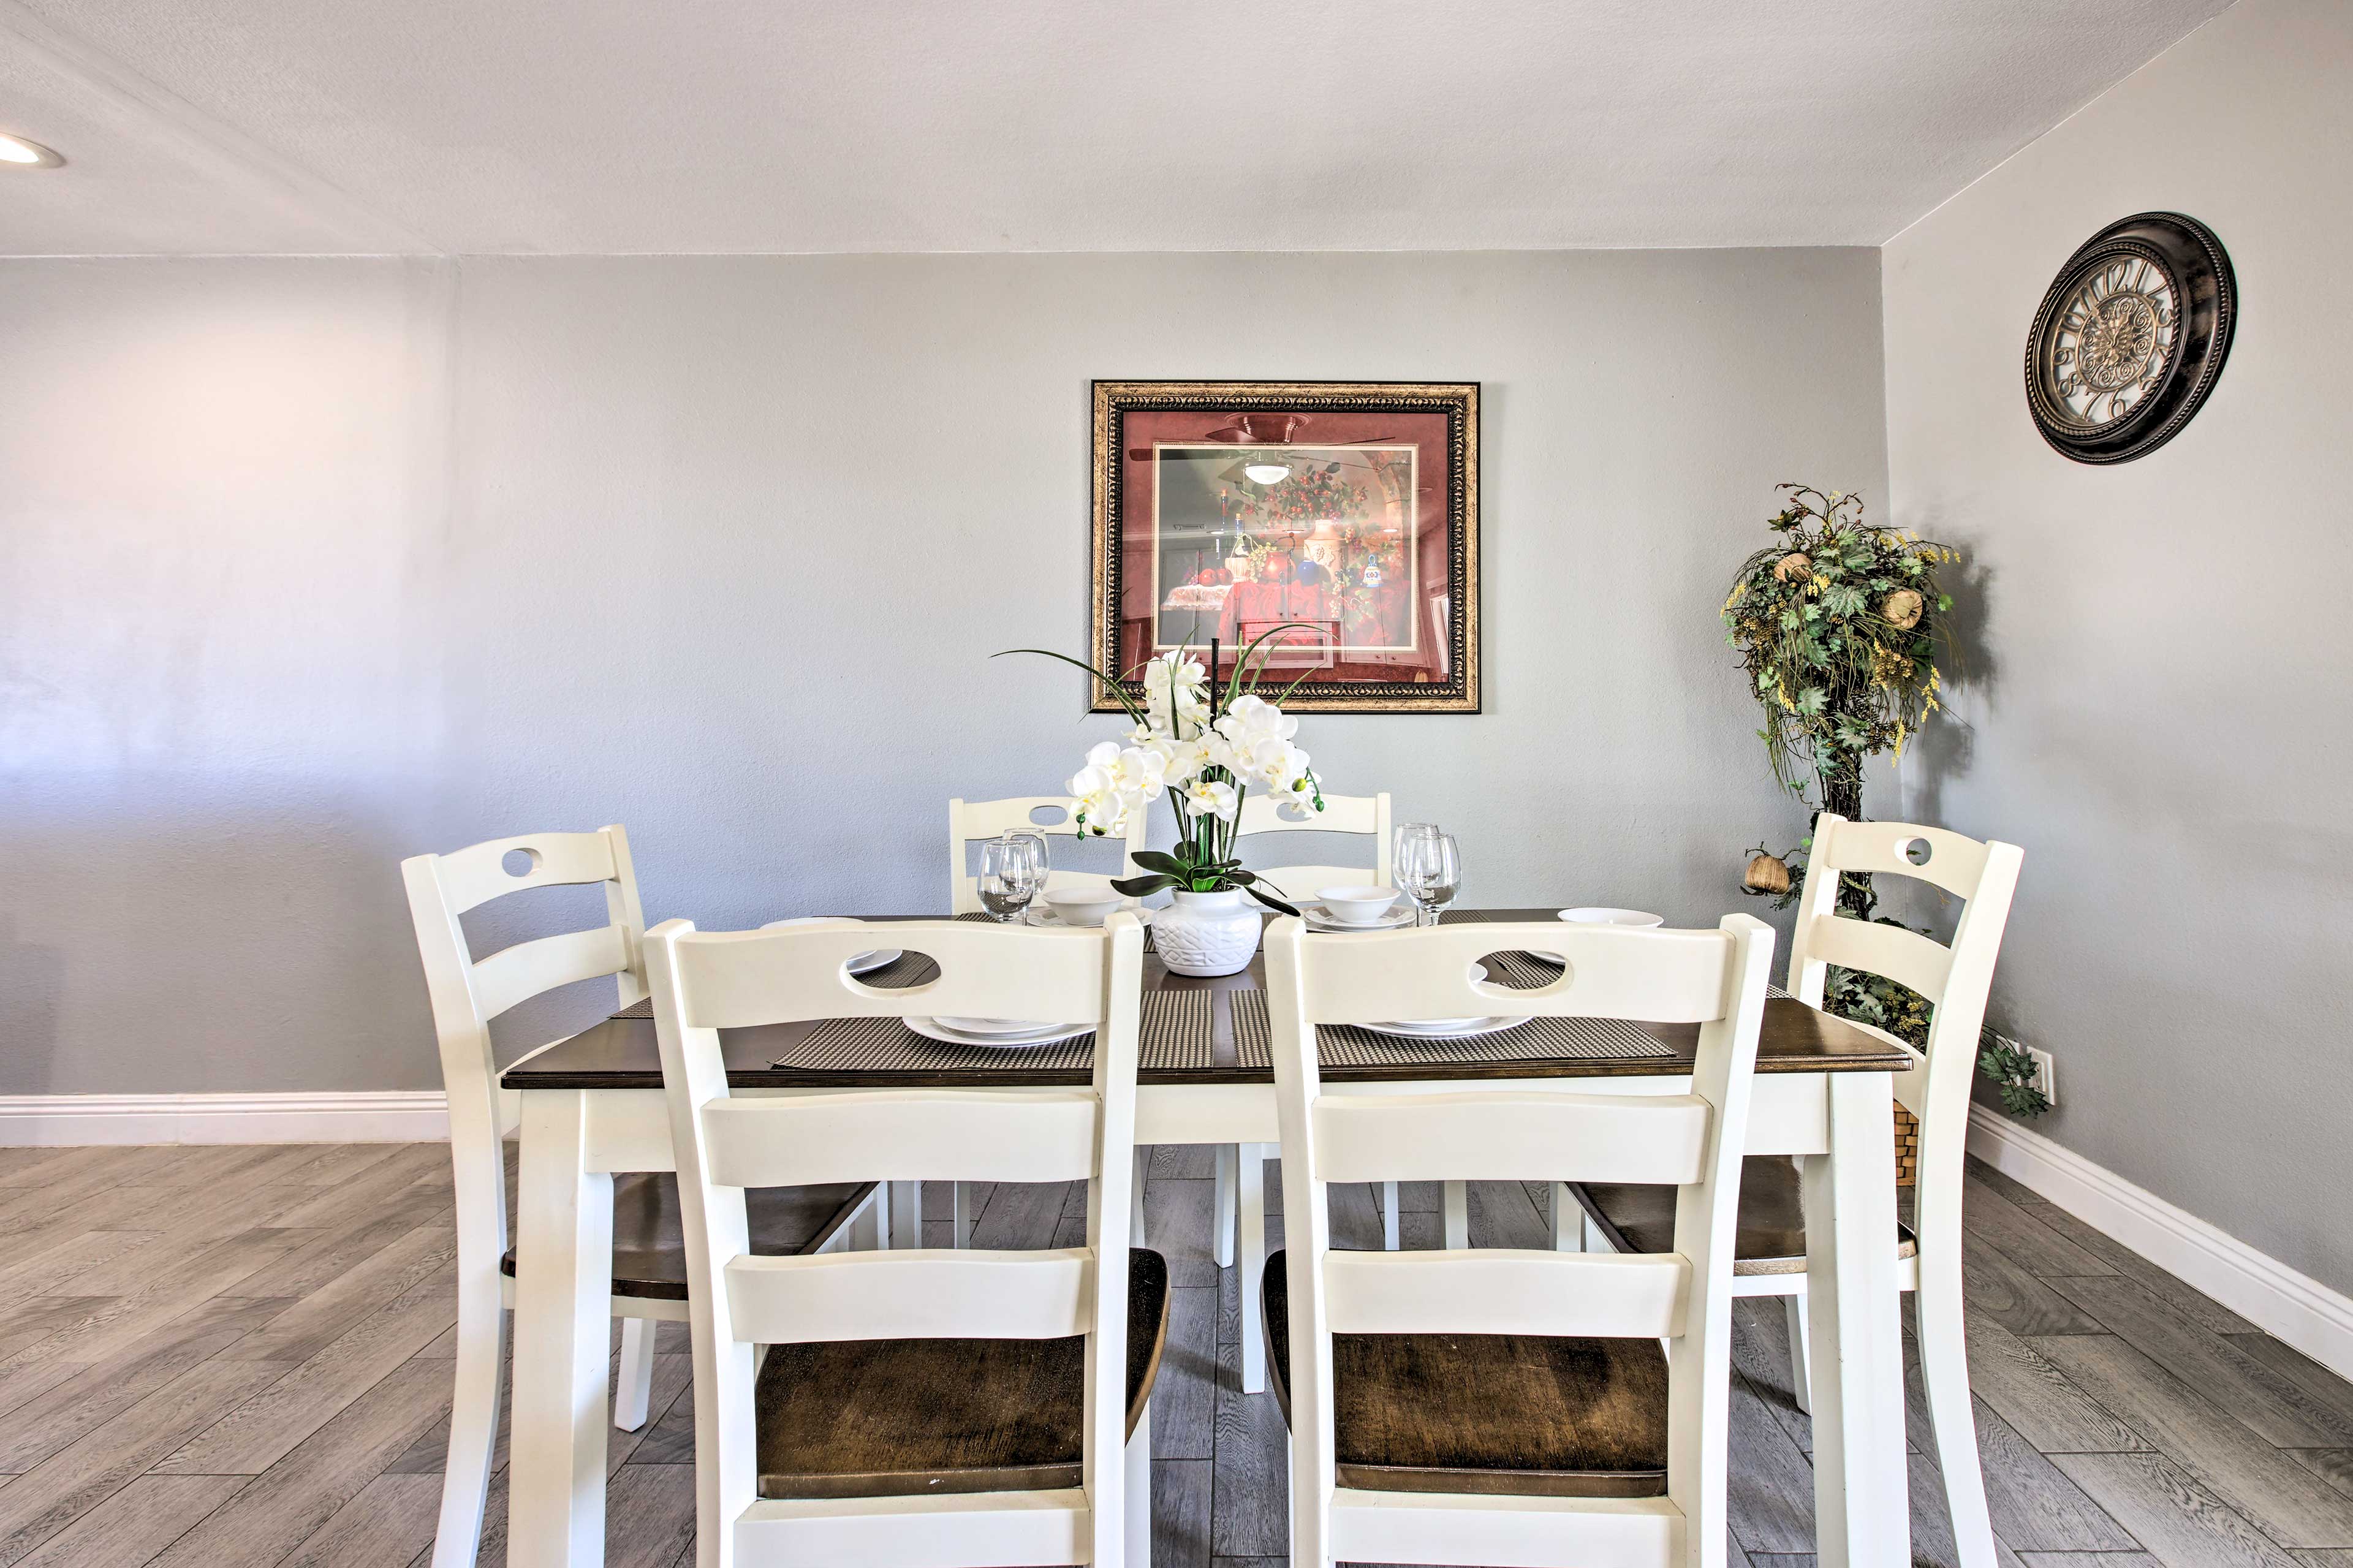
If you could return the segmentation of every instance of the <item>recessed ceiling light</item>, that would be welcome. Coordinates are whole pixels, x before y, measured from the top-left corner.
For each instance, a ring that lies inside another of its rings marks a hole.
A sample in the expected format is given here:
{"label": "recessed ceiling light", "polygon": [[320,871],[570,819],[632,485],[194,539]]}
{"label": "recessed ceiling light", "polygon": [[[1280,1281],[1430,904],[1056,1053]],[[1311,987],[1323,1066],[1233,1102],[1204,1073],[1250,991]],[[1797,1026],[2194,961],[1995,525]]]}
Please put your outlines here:
{"label": "recessed ceiling light", "polygon": [[0,133],[0,165],[44,168],[59,166],[64,161],[60,155],[46,146],[6,133]]}

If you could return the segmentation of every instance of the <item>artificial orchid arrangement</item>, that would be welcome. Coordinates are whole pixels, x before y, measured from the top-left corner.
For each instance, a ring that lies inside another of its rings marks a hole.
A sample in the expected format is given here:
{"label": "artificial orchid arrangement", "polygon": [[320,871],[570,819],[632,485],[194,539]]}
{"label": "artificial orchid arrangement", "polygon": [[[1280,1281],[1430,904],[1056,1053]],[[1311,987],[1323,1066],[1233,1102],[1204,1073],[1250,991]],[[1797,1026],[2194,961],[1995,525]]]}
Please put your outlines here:
{"label": "artificial orchid arrangement", "polygon": [[[1145,874],[1114,880],[1112,886],[1131,898],[1164,891],[1216,892],[1244,889],[1260,903],[1288,915],[1299,911],[1262,888],[1235,857],[1234,845],[1242,803],[1251,789],[1262,789],[1311,813],[1325,809],[1309,755],[1293,742],[1299,721],[1255,692],[1266,661],[1260,649],[1286,626],[1277,626],[1250,642],[1224,683],[1213,679],[1187,646],[1154,657],[1127,673],[1144,688],[1140,701],[1124,680],[1069,657],[1041,649],[1005,650],[1044,655],[1086,669],[1120,700],[1134,723],[1125,741],[1097,743],[1067,785],[1078,830],[1090,837],[1125,834],[1131,816],[1165,796],[1176,817],[1178,841],[1172,851],[1137,851],[1133,860]],[[1218,643],[1211,642],[1211,669],[1219,663]]]}

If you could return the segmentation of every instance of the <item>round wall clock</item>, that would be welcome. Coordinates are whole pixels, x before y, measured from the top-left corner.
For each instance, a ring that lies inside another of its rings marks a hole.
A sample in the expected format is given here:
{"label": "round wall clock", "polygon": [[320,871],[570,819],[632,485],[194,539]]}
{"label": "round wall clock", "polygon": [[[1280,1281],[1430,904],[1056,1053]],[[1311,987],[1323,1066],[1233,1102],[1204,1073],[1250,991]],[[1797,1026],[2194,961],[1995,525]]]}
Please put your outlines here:
{"label": "round wall clock", "polygon": [[2025,380],[2029,405],[2038,429],[2052,447],[2072,459],[2089,464],[2118,463],[2142,457],[2175,436],[2197,412],[2217,381],[2231,345],[2236,312],[2235,282],[2229,257],[2210,228],[2183,214],[2155,212],[2130,216],[2103,229],[2078,249],[2060,270],[2034,319],[2025,353]]}

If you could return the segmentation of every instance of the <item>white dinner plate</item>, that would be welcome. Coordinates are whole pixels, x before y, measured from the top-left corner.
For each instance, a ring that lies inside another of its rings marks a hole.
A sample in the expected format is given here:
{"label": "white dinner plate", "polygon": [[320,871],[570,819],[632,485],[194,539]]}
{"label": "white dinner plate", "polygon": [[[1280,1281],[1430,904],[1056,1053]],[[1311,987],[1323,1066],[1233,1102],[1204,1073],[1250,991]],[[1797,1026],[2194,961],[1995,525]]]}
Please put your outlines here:
{"label": "white dinner plate", "polygon": [[1091,1024],[1034,1026],[1035,1033],[1018,1034],[968,1034],[944,1026],[936,1018],[916,1016],[902,1019],[910,1031],[944,1043],[984,1048],[1017,1049],[1030,1048],[1054,1044],[1091,1032],[1094,1026]]}
{"label": "white dinner plate", "polygon": [[[895,962],[903,955],[903,950],[878,949],[855,953],[847,961],[846,969],[853,976],[869,973]],[[837,917],[797,917],[767,922],[760,929],[774,929],[815,923]]]}
{"label": "white dinner plate", "polygon": [[1530,1021],[1529,1016],[1477,1018],[1405,1021],[1365,1024],[1358,1026],[1375,1033],[1402,1038],[1423,1040],[1442,1040],[1475,1037],[1516,1027]]}
{"label": "white dinner plate", "polygon": [[1377,920],[1369,922],[1353,922],[1337,920],[1322,903],[1307,902],[1299,905],[1303,916],[1312,931],[1369,931],[1394,929],[1410,924],[1415,915],[1415,910],[1409,905],[1387,911]]}
{"label": "white dinner plate", "polygon": [[1614,926],[1637,929],[1655,929],[1663,925],[1662,917],[1644,911],[1616,908],[1588,906],[1557,910],[1557,919],[1569,923]]}
{"label": "white dinner plate", "polygon": [[[1059,930],[1102,930],[1102,924],[1091,926],[1075,926],[1065,921],[1049,907],[1035,905],[1024,913],[1023,923],[1039,928]],[[1129,913],[1137,916],[1141,923],[1149,925],[1154,912],[1151,909],[1133,904],[1124,904],[1113,910],[1113,913]]]}
{"label": "white dinner plate", "polygon": [[954,1032],[968,1036],[997,1037],[1033,1035],[1052,1026],[1030,1020],[952,1016],[939,1016],[934,1021]]}

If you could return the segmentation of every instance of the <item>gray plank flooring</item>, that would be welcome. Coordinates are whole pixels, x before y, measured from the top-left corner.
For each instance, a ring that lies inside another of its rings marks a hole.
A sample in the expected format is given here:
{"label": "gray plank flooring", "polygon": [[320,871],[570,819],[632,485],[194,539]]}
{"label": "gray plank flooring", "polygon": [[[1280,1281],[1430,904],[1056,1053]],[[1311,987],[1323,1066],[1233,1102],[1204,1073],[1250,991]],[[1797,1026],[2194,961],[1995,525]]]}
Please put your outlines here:
{"label": "gray plank flooring", "polygon": [[[0,1568],[371,1568],[429,1563],[449,1397],[454,1243],[446,1150],[432,1144],[0,1151]],[[1967,1252],[1970,1346],[1990,1508],[2008,1568],[2353,1568],[2353,1387],[2211,1300],[1988,1169],[1972,1167]],[[1285,1427],[1271,1396],[1240,1393],[1240,1293],[1208,1249],[1213,1162],[1207,1149],[1162,1149],[1152,1161],[1146,1215],[1175,1280],[1169,1342],[1153,1406],[1155,1568],[1274,1568],[1285,1555]],[[1778,1302],[1753,1301],[1736,1310],[1731,1563],[1737,1568],[1813,1568],[1810,1423],[1789,1398],[1785,1322]],[[692,1560],[692,1395],[683,1329],[660,1328],[651,1417],[641,1432],[610,1434],[608,1563],[631,1568],[680,1568]],[[1082,1232],[1084,1202],[1074,1189],[1000,1186],[975,1191],[980,1246],[1065,1245]],[[1547,1197],[1541,1185],[1476,1184],[1470,1214],[1479,1245],[1542,1246]],[[1915,1405],[1911,1428],[1915,1562],[1941,1568],[1955,1563],[1932,1442]],[[1377,1195],[1361,1187],[1336,1194],[1333,1227],[1342,1246],[1378,1245]],[[1407,1246],[1436,1245],[1439,1189],[1409,1183],[1399,1200]],[[480,1562],[504,1562],[504,1436]],[[947,1192],[933,1187],[926,1240],[944,1243]]]}

